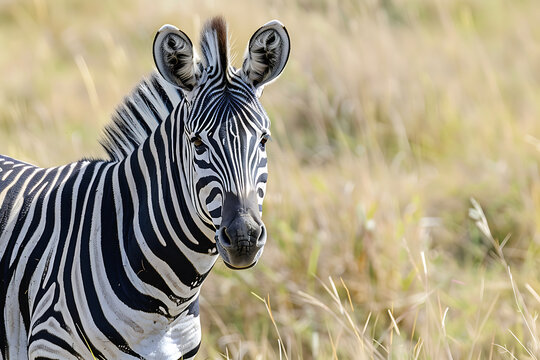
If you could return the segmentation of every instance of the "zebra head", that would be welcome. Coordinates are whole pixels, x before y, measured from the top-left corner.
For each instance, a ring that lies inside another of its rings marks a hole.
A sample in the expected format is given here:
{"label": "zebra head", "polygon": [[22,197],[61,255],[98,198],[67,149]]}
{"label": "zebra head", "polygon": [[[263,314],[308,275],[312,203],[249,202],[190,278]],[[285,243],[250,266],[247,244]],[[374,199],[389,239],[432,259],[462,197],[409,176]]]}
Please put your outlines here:
{"label": "zebra head", "polygon": [[217,17],[206,23],[201,35],[201,58],[197,55],[188,36],[174,26],[166,25],[159,30],[154,41],[154,60],[159,73],[170,83],[183,90],[184,98],[171,114],[178,130],[176,151],[181,175],[187,187],[192,204],[200,218],[214,230],[217,250],[226,265],[234,269],[248,268],[256,264],[262,253],[267,235],[261,216],[267,178],[266,142],[270,137],[270,122],[258,99],[264,86],[277,78],[282,71],[288,59],[290,46],[289,36],[284,26],[279,21],[271,21],[256,31],[250,40],[241,69],[236,69],[229,63],[227,29],[224,19]]}

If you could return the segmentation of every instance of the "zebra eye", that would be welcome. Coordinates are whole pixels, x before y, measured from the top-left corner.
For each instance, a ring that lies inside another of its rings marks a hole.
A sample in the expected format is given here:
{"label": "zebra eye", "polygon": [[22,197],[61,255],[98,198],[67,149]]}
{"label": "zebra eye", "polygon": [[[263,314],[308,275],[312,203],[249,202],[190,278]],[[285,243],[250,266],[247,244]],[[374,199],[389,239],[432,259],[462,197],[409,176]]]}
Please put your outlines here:
{"label": "zebra eye", "polygon": [[268,134],[263,134],[260,141],[260,146],[262,149],[266,149],[265,148],[267,141],[271,139],[270,135]]}
{"label": "zebra eye", "polygon": [[200,137],[196,136],[191,139],[191,142],[197,150],[201,150],[204,146],[204,144]]}

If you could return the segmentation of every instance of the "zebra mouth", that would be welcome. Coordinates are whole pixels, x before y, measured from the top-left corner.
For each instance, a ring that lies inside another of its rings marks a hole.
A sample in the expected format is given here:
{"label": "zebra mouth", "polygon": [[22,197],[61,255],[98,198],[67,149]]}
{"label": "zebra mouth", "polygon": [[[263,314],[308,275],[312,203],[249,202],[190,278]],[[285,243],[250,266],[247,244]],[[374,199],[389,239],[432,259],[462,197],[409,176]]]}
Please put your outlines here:
{"label": "zebra mouth", "polygon": [[257,263],[258,261],[253,262],[252,264],[247,266],[241,267],[237,267],[232,265],[225,261],[223,261],[226,266],[230,269],[235,270],[243,270],[248,269],[254,267]]}

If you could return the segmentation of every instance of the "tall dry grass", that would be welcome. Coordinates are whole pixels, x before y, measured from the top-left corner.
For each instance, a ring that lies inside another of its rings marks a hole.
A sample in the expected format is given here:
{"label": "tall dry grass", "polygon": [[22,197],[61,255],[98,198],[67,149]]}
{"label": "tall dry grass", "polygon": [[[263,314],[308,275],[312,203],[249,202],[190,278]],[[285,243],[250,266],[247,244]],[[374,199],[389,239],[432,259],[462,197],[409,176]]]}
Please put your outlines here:
{"label": "tall dry grass", "polygon": [[96,140],[118,101],[152,68],[151,43],[155,30],[165,22],[178,25],[195,39],[204,19],[220,13],[228,19],[237,63],[253,30],[273,17],[287,24],[292,40],[291,60],[282,78],[266,89],[262,100],[273,121],[273,142],[269,144],[270,174],[264,217],[270,236],[264,256],[255,269],[235,273],[218,264],[202,290],[203,347],[199,358],[228,359],[535,359],[540,357],[537,318],[540,307],[540,186],[538,165],[540,136],[540,5],[534,0],[411,0],[313,0],[148,2],[143,0],[110,2],[23,0],[0,2],[0,67],[3,71],[0,92],[0,152],[47,167],[84,157],[103,156]]}

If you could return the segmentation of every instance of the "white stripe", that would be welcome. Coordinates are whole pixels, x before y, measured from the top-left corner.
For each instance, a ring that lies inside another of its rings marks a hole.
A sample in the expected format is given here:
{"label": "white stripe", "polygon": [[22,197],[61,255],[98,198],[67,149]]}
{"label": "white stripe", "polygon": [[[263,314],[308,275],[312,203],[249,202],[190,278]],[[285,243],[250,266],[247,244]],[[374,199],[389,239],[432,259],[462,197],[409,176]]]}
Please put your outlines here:
{"label": "white stripe", "polygon": [[154,254],[144,238],[140,225],[139,210],[140,206],[138,197],[136,184],[133,179],[133,175],[131,169],[130,162],[126,160],[126,175],[134,207],[134,212],[133,227],[135,238],[143,254],[150,264],[155,267],[158,272],[165,280],[169,286],[175,293],[177,297],[187,298],[195,294],[195,291],[184,285],[176,275],[169,265]]}

